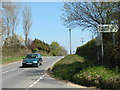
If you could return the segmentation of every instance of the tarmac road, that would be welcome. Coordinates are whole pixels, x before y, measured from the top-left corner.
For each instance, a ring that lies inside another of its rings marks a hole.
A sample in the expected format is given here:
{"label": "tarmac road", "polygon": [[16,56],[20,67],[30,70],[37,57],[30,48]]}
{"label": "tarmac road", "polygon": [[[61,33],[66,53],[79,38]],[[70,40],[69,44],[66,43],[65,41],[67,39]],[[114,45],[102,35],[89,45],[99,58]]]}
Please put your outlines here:
{"label": "tarmac road", "polygon": [[63,82],[55,79],[49,76],[46,72],[49,67],[53,65],[62,58],[61,56],[53,57],[49,56],[51,57],[43,57],[43,65],[42,65],[39,67],[24,67],[26,68],[21,67],[22,63],[20,60],[20,62],[16,62],[11,64],[5,65],[2,66],[2,88],[24,88],[24,90],[27,90],[31,88],[85,88],[83,87],[79,87],[75,85],[73,85],[67,82]]}

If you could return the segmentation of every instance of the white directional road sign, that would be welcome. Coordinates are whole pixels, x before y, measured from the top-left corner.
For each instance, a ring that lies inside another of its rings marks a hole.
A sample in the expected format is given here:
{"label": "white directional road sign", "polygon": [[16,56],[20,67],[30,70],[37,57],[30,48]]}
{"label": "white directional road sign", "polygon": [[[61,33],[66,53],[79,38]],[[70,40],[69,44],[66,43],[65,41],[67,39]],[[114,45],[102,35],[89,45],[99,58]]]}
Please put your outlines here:
{"label": "white directional road sign", "polygon": [[111,32],[117,32],[118,30],[118,26],[115,24],[103,24],[105,25],[100,24],[99,26],[98,24],[98,32],[108,33]]}

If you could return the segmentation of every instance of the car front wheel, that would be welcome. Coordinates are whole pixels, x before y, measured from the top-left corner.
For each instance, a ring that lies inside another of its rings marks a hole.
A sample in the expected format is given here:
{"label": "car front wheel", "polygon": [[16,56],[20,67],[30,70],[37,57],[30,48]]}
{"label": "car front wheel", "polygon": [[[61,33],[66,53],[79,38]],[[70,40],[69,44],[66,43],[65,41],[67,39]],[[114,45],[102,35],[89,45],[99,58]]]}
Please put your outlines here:
{"label": "car front wheel", "polygon": [[22,63],[22,67],[25,67],[27,65],[23,64]]}
{"label": "car front wheel", "polygon": [[37,63],[37,67],[39,67],[40,63]]}

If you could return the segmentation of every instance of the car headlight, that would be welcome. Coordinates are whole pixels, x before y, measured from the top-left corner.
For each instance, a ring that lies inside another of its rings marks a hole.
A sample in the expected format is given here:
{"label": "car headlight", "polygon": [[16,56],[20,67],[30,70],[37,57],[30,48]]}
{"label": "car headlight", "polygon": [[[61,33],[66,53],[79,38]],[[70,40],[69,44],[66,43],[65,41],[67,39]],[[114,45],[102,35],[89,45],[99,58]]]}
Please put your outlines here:
{"label": "car headlight", "polygon": [[37,61],[33,61],[33,63],[37,63]]}

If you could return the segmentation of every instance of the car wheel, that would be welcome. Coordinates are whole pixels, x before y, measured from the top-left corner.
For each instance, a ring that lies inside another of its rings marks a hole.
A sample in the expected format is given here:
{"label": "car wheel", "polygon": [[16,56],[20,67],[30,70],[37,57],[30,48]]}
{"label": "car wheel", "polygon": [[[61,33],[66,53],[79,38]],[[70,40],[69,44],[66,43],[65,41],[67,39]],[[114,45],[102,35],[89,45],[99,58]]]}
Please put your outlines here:
{"label": "car wheel", "polygon": [[22,64],[22,67],[25,67],[25,64]]}
{"label": "car wheel", "polygon": [[39,65],[41,64],[37,63],[37,67],[39,67]]}

